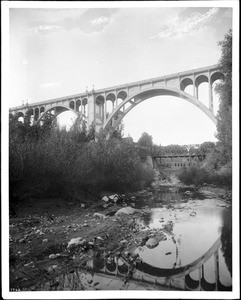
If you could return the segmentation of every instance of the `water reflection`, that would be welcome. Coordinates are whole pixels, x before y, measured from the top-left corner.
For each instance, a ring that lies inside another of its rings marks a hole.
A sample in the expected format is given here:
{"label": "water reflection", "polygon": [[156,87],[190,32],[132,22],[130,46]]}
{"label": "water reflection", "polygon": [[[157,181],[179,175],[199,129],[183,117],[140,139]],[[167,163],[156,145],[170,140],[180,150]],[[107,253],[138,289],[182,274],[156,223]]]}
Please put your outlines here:
{"label": "water reflection", "polygon": [[[205,253],[221,235],[221,239],[222,245],[219,257],[220,279],[221,283],[225,285],[231,285],[232,265],[232,247],[231,243],[232,239],[231,216],[231,209],[226,208],[225,202],[220,199],[204,199],[201,195],[194,199],[195,194],[178,194],[175,189],[166,189],[157,193],[149,205],[151,212],[143,214],[138,221],[140,225],[146,227],[164,232],[166,236],[166,240],[161,240],[156,248],[150,249],[144,246],[135,250],[147,264],[161,268],[174,268],[184,266],[191,263]],[[210,283],[214,283],[214,261],[211,259],[204,264],[205,275],[204,280]],[[158,200],[161,205],[157,206]]]}

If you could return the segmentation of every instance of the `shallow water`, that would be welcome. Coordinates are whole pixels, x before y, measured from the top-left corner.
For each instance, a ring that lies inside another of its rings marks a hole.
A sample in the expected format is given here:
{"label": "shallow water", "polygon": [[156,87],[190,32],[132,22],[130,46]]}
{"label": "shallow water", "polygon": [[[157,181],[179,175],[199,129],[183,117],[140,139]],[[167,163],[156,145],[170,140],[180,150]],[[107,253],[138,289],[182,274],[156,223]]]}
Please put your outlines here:
{"label": "shallow water", "polygon": [[[231,208],[222,199],[212,199],[208,198],[203,195],[178,193],[177,188],[165,188],[163,187],[161,191],[157,192],[148,204],[150,211],[139,218],[138,223],[147,229],[163,229],[167,239],[160,242],[158,246],[152,249],[147,248],[146,246],[138,247],[135,252],[139,254],[143,261],[153,266],[161,268],[174,268],[184,266],[192,262],[202,256],[214,243],[221,236],[222,245],[219,251],[219,275],[221,283],[226,286],[232,285],[231,274]],[[214,257],[212,256],[204,265],[204,277],[208,282],[213,283],[215,279]],[[198,279],[198,272],[196,271],[190,274],[193,279]]]}

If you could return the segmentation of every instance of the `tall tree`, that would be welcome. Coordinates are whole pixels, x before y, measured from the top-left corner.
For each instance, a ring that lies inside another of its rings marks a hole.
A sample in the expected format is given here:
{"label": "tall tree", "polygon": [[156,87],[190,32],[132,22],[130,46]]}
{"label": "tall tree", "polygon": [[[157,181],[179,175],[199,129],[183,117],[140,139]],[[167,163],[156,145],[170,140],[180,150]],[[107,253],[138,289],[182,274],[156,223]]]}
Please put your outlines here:
{"label": "tall tree", "polygon": [[221,47],[222,54],[219,62],[220,70],[223,72],[224,76],[223,82],[219,83],[216,87],[215,91],[218,93],[220,101],[219,111],[217,117],[218,120],[217,125],[217,132],[218,146],[220,153],[222,157],[221,164],[224,165],[231,162],[232,158],[232,30],[230,30],[225,36],[224,40],[218,43]]}
{"label": "tall tree", "polygon": [[142,136],[139,138],[138,142],[139,146],[150,148],[153,146],[153,140],[152,136],[145,132],[143,134],[142,132]]}

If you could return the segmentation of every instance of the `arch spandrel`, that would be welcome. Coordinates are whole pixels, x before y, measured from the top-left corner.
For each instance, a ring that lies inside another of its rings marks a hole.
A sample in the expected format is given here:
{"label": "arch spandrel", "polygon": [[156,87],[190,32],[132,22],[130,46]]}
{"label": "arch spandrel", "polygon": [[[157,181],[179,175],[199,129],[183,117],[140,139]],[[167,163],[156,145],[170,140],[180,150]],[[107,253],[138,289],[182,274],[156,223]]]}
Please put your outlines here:
{"label": "arch spandrel", "polygon": [[215,71],[217,72],[214,72],[211,76],[210,80],[212,84],[217,80],[223,80],[224,78],[224,74],[219,71]]}
{"label": "arch spandrel", "polygon": [[108,95],[107,93],[106,100],[107,101],[109,100],[113,102],[116,100],[116,97],[114,93],[109,93]]}
{"label": "arch spandrel", "polygon": [[195,80],[195,86],[197,86],[197,87],[201,84],[205,82],[208,83],[209,82],[209,78],[205,75],[200,75],[196,77]]}
{"label": "arch spandrel", "polygon": [[[111,123],[112,119],[116,120],[116,116],[118,116],[117,120],[114,123],[114,127],[118,126],[121,121],[127,113],[140,103],[150,98],[158,96],[172,96],[184,99],[185,100],[196,106],[202,111],[213,121],[215,125],[217,124],[217,120],[215,116],[202,102],[190,95],[176,88],[160,87],[162,88],[153,87],[137,93],[133,95],[132,95],[126,99],[121,103],[116,108],[110,115],[104,124],[103,127],[104,128],[108,127]],[[121,110],[126,103],[131,103],[131,104],[125,111]]]}
{"label": "arch spandrel", "polygon": [[183,92],[187,86],[192,85],[194,84],[192,79],[188,77],[187,78],[183,78],[180,83],[180,88]]}

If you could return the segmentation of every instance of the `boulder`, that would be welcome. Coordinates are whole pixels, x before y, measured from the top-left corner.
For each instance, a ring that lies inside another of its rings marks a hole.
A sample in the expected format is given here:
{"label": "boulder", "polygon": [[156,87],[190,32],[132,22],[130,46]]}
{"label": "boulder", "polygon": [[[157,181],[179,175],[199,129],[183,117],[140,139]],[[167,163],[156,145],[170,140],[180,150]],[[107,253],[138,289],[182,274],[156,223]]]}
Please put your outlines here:
{"label": "boulder", "polygon": [[111,195],[110,194],[109,199],[114,200],[116,197],[118,201],[118,195],[116,194],[113,195]]}
{"label": "boulder", "polygon": [[74,248],[81,243],[82,239],[83,241],[82,237],[76,237],[78,238],[73,238],[68,242],[67,249],[69,250]]}
{"label": "boulder", "polygon": [[102,197],[102,200],[106,202],[110,201],[108,200],[110,199],[106,196]]}
{"label": "boulder", "polygon": [[107,218],[107,216],[103,214],[99,213],[94,213],[93,217],[103,218],[103,219]]}
{"label": "boulder", "polygon": [[125,207],[124,207],[118,210],[115,214],[117,216],[122,214],[126,214],[129,215],[134,214],[137,210],[129,206]]}
{"label": "boulder", "polygon": [[146,243],[146,246],[149,248],[154,248],[158,246],[159,244],[159,242],[154,238],[149,238]]}

